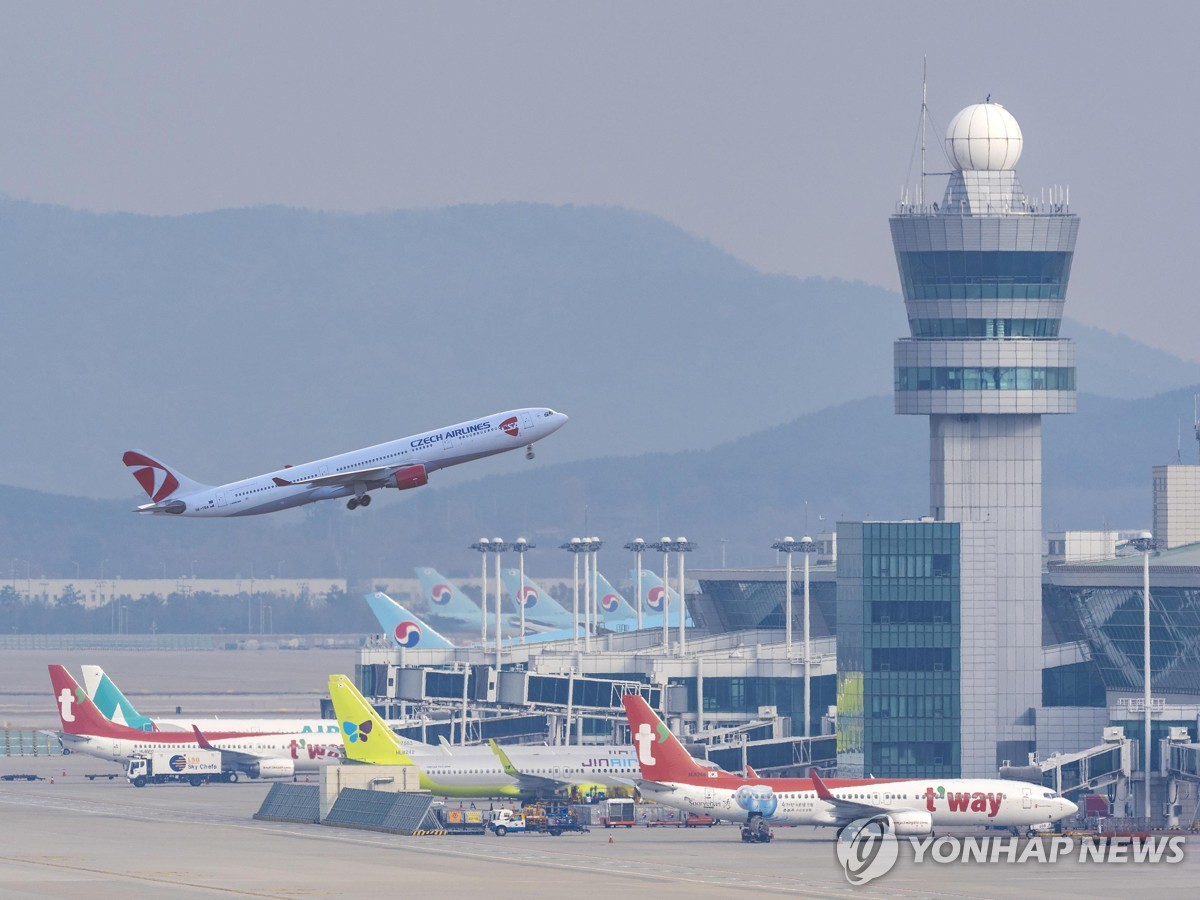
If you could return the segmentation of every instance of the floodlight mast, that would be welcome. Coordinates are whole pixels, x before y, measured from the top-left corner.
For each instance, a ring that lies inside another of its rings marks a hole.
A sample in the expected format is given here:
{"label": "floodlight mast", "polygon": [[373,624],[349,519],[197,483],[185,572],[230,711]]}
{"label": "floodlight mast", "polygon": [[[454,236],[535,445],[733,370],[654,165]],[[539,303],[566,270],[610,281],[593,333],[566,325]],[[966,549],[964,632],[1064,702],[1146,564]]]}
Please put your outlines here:
{"label": "floodlight mast", "polygon": [[525,573],[524,555],[529,549],[533,549],[537,546],[529,542],[523,537],[518,537],[510,549],[518,554],[519,566],[518,591],[517,602],[519,607],[520,623],[520,643],[524,644],[526,640],[525,606],[523,600]]}
{"label": "floodlight mast", "polygon": [[[572,537],[569,542],[560,545],[560,549],[570,552],[573,558],[573,625],[572,648],[577,653],[579,649],[579,553],[584,552],[585,544],[579,537]],[[568,726],[568,738],[569,736],[569,724]]]}
{"label": "floodlight mast", "polygon": [[470,545],[470,548],[481,553],[482,568],[481,577],[481,649],[486,649],[488,631],[487,626],[487,600],[488,592],[487,583],[488,579],[487,560],[487,554],[490,549],[490,540],[483,536],[480,540]]}
{"label": "floodlight mast", "polygon": [[1143,694],[1144,734],[1142,755],[1144,768],[1143,801],[1143,809],[1148,828],[1151,815],[1150,789],[1151,785],[1151,707],[1152,703],[1151,680],[1151,636],[1150,616],[1151,602],[1149,568],[1150,555],[1157,545],[1152,532],[1142,531],[1138,537],[1128,541],[1127,545],[1143,553]]}
{"label": "floodlight mast", "polygon": [[648,544],[639,537],[624,545],[624,549],[631,550],[635,556],[635,604],[638,630],[642,630],[642,555]]}
{"label": "floodlight mast", "polygon": [[686,596],[685,573],[685,554],[694,550],[698,545],[681,536],[674,541],[673,551],[679,554],[678,565],[679,591],[680,602],[679,611],[680,620],[679,627],[679,649],[681,658],[686,655]]}
{"label": "floodlight mast", "polygon": [[496,624],[495,632],[496,642],[496,669],[498,678],[501,665],[502,637],[502,594],[501,569],[501,554],[508,549],[508,545],[501,537],[493,537],[490,546],[490,552],[495,553],[495,602]]}

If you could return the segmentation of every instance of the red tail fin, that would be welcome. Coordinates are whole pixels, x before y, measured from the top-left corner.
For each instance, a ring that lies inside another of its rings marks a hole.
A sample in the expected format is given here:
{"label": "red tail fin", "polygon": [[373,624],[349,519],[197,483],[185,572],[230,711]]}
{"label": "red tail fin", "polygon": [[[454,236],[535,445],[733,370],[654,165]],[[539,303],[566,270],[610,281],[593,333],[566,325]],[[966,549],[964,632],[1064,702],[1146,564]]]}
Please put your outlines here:
{"label": "red tail fin", "polygon": [[48,666],[63,732],[69,734],[111,737],[141,736],[142,732],[116,724],[103,716],[85,692],[62,665],[52,664]]}
{"label": "red tail fin", "polygon": [[622,699],[631,730],[631,738],[636,750],[643,777],[648,780],[665,782],[690,780],[696,778],[706,778],[707,774],[695,762],[682,745],[639,694],[625,694]]}

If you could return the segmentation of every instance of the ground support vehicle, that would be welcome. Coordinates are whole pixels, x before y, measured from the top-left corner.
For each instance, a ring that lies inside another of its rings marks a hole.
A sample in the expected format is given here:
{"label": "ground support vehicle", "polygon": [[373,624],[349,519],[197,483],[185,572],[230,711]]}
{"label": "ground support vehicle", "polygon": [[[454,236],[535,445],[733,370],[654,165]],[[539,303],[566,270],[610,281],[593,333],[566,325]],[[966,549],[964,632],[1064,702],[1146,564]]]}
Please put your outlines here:
{"label": "ground support vehicle", "polygon": [[137,787],[143,787],[151,783],[185,782],[197,786],[212,781],[236,782],[238,777],[236,772],[222,770],[220,751],[198,749],[186,751],[154,750],[147,754],[136,755],[128,760],[126,774],[129,781]]}
{"label": "ground support vehicle", "polygon": [[495,834],[502,837],[510,833],[519,834],[537,833],[557,836],[567,833],[584,833],[589,831],[587,825],[582,822],[573,808],[563,804],[538,803],[524,807],[520,812],[507,809],[500,810],[488,824],[488,828]]}
{"label": "ground support vehicle", "polygon": [[742,841],[748,843],[768,843],[772,841],[774,836],[767,822],[760,816],[755,816],[742,825],[741,836]]}
{"label": "ground support vehicle", "polygon": [[603,810],[595,822],[606,828],[621,827],[631,828],[636,824],[635,802],[631,799],[607,799],[603,805]]}
{"label": "ground support vehicle", "polygon": [[487,828],[482,811],[465,809],[446,808],[435,805],[434,812],[443,830],[448,834],[484,834]]}

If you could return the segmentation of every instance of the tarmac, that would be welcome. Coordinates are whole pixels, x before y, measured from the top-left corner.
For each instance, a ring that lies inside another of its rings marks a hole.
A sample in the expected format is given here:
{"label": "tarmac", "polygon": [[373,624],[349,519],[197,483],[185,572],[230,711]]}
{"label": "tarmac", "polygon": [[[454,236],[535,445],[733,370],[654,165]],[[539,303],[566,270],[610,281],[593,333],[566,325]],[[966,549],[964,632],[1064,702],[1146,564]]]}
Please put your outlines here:
{"label": "tarmac", "polygon": [[[30,773],[42,781],[0,781],[0,896],[5,898],[254,897],[290,898],[395,896],[563,899],[572,895],[671,898],[741,897],[758,894],[848,898],[1075,898],[1192,895],[1200,878],[1200,839],[1188,839],[1182,863],[1079,862],[1076,854],[1052,863],[915,862],[913,850],[902,839],[894,868],[860,888],[850,885],[836,854],[834,836],[829,829],[777,828],[771,844],[743,844],[734,825],[688,830],[672,828],[595,829],[584,835],[436,836],[412,837],[315,825],[256,822],[252,817],[268,791],[267,782],[243,781],[235,785],[133,787],[123,778],[89,781],[85,775],[120,772],[115,764],[77,754],[64,757],[0,757],[0,774]],[[168,654],[142,653],[116,660],[111,653],[55,654],[56,659],[16,659],[17,653],[4,653],[5,684],[0,689],[0,717],[19,710],[22,726],[47,727],[54,714],[44,662],[99,663],[132,695],[150,683],[148,711],[172,710],[181,696],[200,709],[276,712],[273,702],[314,710],[329,671],[353,672],[354,653],[323,650],[304,658],[294,651],[259,652],[210,651]],[[253,699],[221,689],[245,683],[250,674]],[[207,684],[217,688],[211,696],[200,693]]]}

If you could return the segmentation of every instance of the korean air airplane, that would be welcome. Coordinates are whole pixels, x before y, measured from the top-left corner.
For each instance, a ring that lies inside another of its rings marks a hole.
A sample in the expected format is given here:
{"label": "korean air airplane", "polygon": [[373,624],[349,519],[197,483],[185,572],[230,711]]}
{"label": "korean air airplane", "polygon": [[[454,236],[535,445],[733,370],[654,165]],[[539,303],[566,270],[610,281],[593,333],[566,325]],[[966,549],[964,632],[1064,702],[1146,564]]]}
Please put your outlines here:
{"label": "korean air airplane", "polygon": [[700,769],[678,740],[639,694],[622,697],[638,758],[642,780],[637,784],[643,798],[690,812],[743,821],[743,842],[769,842],[771,825],[819,825],[842,829],[859,818],[884,816],[888,830],[897,835],[930,835],[936,826],[1003,826],[1017,831],[1072,816],[1077,810],[1075,803],[1040,785],[998,779],[922,778],[822,780],[813,769],[809,778],[741,778],[730,773]]}
{"label": "korean air airplane", "polygon": [[427,567],[417,567],[415,571],[424,597],[429,605],[429,615],[445,624],[460,625],[478,628],[480,621],[480,606],[468,597],[447,578],[435,569]]}
{"label": "korean air airplane", "polygon": [[350,497],[346,505],[351,510],[371,504],[370,491],[382,488],[409,489],[426,485],[430,472],[526,446],[528,459],[533,457],[532,444],[557,431],[568,420],[566,415],[547,408],[525,408],[500,413],[327,458],[215,487],[194,482],[175,469],[140,450],[127,450],[122,459],[151,501],[135,508],[136,512],[201,517],[230,517],[263,514],[323,500]]}
{"label": "korean air airplane", "polygon": [[[502,569],[502,580],[505,590],[519,605],[524,607],[524,618],[527,625],[538,625],[561,629],[571,629],[574,623],[572,613],[568,611],[535,583],[526,576],[522,584],[519,570],[514,568]],[[583,612],[581,608],[580,615],[582,622]]]}
{"label": "korean air airplane", "polygon": [[[457,646],[416,615],[382,592],[364,595],[381,626],[383,633],[394,646],[404,649],[453,649]],[[529,634],[523,643],[518,636],[502,639],[502,645],[509,646],[524,643],[537,643],[549,641],[570,639],[572,635],[570,629]]]}
{"label": "korean air airplane", "polygon": [[[641,601],[643,605],[643,627],[662,627],[664,605],[669,605],[669,623],[672,628],[678,627],[680,604],[678,593],[674,589],[664,586],[661,576],[650,570],[642,569],[642,594]],[[689,613],[686,622],[689,627],[694,623]]]}
{"label": "korean air airplane", "polygon": [[[598,602],[602,624],[608,630],[618,632],[635,630],[637,626],[637,618],[636,611],[625,599],[607,580],[602,574],[597,573],[596,578],[599,598]],[[645,627],[645,616],[643,623]]]}

